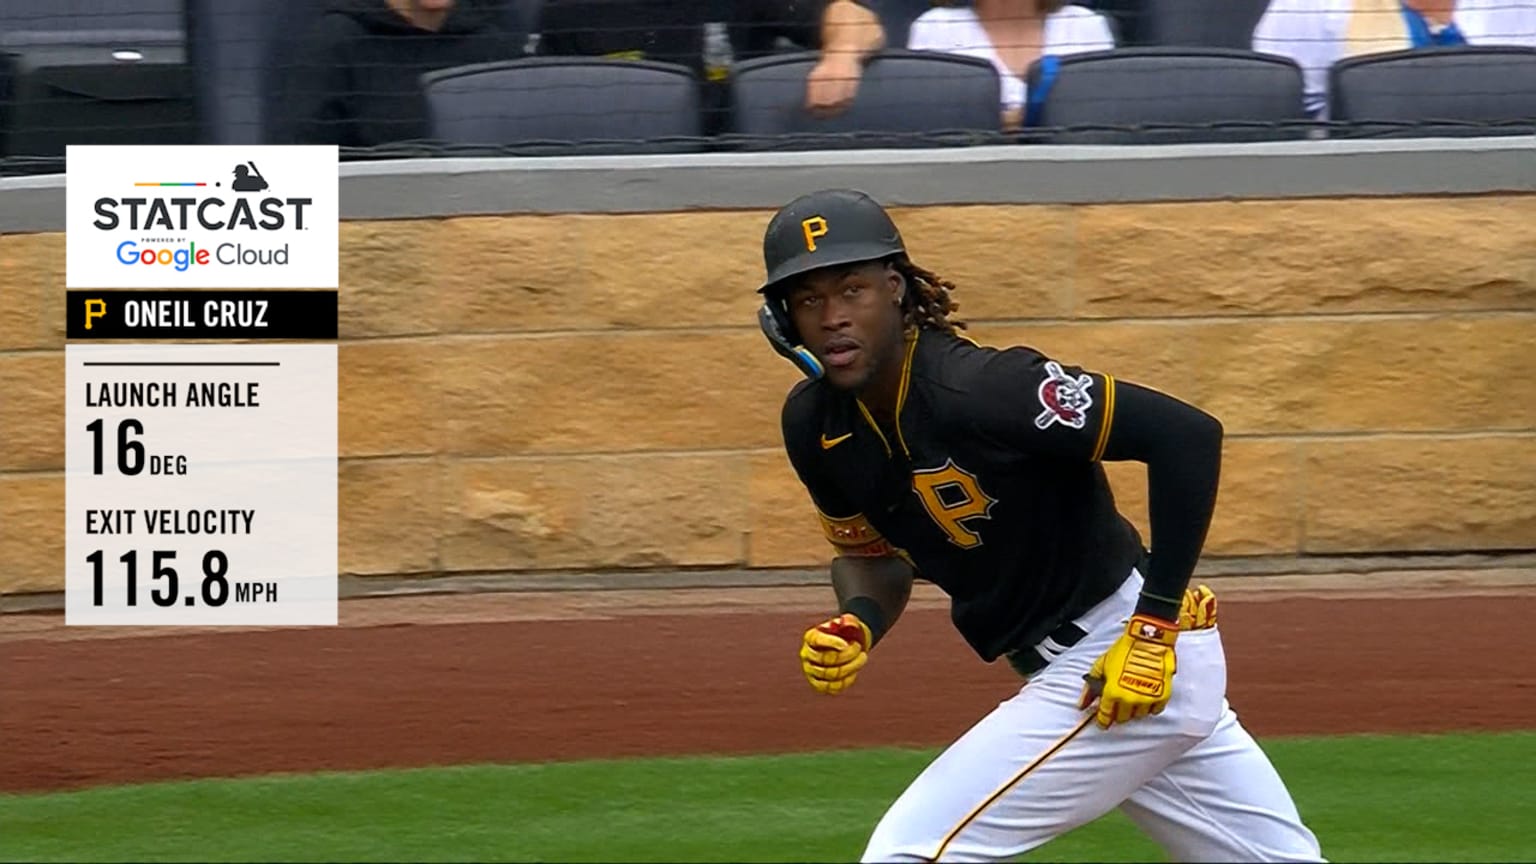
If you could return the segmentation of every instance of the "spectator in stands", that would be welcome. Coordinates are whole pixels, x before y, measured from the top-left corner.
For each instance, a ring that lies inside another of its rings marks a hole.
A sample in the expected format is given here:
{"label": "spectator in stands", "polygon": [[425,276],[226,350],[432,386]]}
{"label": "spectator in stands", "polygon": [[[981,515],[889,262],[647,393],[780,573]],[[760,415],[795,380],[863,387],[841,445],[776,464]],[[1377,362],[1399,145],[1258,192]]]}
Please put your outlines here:
{"label": "spectator in stands", "polygon": [[[1077,0],[1081,5],[1104,15],[1112,22],[1117,47],[1134,47],[1154,44],[1154,36],[1148,22],[1149,13],[1146,0]],[[1235,2],[1235,0],[1224,0],[1224,2]]]}
{"label": "spectator in stands", "polygon": [[856,95],[864,63],[888,44],[880,20],[867,2],[847,0],[736,0],[731,39],[736,61],[767,55],[785,42],[796,48],[819,50],[820,58],[807,77],[806,109],[817,116],[833,116],[847,109]]}
{"label": "spectator in stands", "polygon": [[1349,56],[1445,45],[1536,45],[1536,0],[1272,0],[1254,31],[1253,50],[1290,57],[1304,69],[1306,109],[1314,117],[1327,117],[1328,72],[1334,63]]}
{"label": "spectator in stands", "polygon": [[538,54],[550,56],[579,56],[634,60],[647,60],[685,65],[701,76],[705,72],[704,49],[709,7],[707,0],[542,0],[535,29],[538,34]]}
{"label": "spectator in stands", "polygon": [[511,59],[521,56],[523,46],[503,28],[499,5],[489,0],[327,0],[321,17],[301,41],[298,55],[283,89],[294,128],[288,136],[300,143],[323,143],[362,148],[429,136],[426,105],[417,80],[424,72],[466,64]]}
{"label": "spectator in stands", "polygon": [[[1116,45],[1122,47],[1151,44],[1151,35],[1145,22],[1147,17],[1146,0],[1076,0],[1076,4],[1105,15],[1111,21]],[[876,13],[885,31],[888,44],[904,46],[908,44],[910,27],[917,18],[934,7],[967,5],[970,0],[860,0]]]}
{"label": "spectator in stands", "polygon": [[855,96],[864,61],[884,46],[884,33],[874,12],[854,0],[596,0],[545,0],[540,17],[539,53],[547,55],[584,55],[656,60],[686,65],[712,83],[717,104],[724,95],[724,82],[731,63],[785,50],[820,50],[821,58],[807,79],[806,108],[816,114],[835,114],[845,109]]}
{"label": "spectator in stands", "polygon": [[[1117,46],[1108,17],[1078,4],[1057,0],[976,0],[967,7],[947,6],[933,8],[913,21],[908,38],[908,49],[951,53],[986,59],[996,68],[1001,80],[1002,128],[1010,131],[1032,123],[1055,71],[1050,59],[1068,54],[1112,49]],[[1042,92],[1027,93],[1026,77],[1030,66],[1037,60],[1042,60]]]}

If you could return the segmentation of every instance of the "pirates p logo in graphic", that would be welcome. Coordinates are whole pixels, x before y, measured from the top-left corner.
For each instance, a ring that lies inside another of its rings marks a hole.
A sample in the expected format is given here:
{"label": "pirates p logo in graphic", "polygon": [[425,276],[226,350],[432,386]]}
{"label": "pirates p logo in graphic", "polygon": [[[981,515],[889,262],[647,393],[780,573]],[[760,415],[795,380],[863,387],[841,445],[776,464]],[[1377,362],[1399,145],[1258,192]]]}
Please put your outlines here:
{"label": "pirates p logo in graphic", "polygon": [[1046,361],[1045,366],[1047,377],[1038,387],[1038,398],[1044,410],[1035,418],[1035,425],[1043,431],[1055,423],[1081,430],[1086,422],[1086,415],[1093,402],[1088,390],[1092,387],[1092,378],[1086,373],[1073,378],[1056,361]]}

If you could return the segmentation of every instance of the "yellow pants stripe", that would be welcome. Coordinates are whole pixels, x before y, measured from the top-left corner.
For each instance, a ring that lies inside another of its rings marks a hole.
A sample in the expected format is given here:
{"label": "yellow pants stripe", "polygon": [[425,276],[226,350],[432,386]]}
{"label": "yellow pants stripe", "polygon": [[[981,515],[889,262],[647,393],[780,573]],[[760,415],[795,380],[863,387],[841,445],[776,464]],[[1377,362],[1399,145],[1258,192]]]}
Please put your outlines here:
{"label": "yellow pants stripe", "polygon": [[1094,714],[1090,712],[1072,729],[1065,734],[996,790],[985,800],[971,811],[957,826],[947,833],[932,861],[939,861],[955,838],[969,826],[982,812],[1010,790],[1014,788],[1049,758],[1060,751],[1064,746],[1082,732],[1092,722]]}

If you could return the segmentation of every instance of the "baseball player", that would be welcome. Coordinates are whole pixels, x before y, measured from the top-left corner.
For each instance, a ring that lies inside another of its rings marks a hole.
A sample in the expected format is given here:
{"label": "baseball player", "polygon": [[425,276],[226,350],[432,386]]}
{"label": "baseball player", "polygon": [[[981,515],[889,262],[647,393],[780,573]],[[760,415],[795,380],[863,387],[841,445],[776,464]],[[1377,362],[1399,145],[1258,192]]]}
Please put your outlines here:
{"label": "baseball player", "polygon": [[[982,661],[1006,658],[1026,683],[943,752],[902,794],[877,825],[862,856],[865,861],[1005,860],[1118,808],[1179,861],[1324,861],[1281,779],[1225,701],[1226,667],[1211,591],[1188,585],[1206,535],[1217,492],[1223,431],[1219,421],[1178,399],[1102,372],[1083,370],[1024,347],[984,348],[960,333],[949,283],[910,261],[896,225],[880,204],[856,190],[824,190],[798,198],[774,215],[763,238],[767,276],[758,321],[772,346],[808,376],[790,391],[781,414],[785,447],[837,553],[830,573],[840,613],[805,632],[799,658],[812,688],[830,695],[846,691],[900,617],[918,574],[947,592],[953,624]],[[1147,464],[1153,551],[1148,552],[1134,526],[1119,514],[1102,465],[1104,460],[1134,460]]]}

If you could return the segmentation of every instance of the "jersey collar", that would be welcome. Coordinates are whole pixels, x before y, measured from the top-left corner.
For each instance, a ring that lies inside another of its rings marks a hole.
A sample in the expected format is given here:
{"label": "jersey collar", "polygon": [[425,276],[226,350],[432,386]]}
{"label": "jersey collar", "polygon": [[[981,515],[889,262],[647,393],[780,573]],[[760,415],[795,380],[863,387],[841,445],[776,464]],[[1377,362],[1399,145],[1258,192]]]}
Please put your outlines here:
{"label": "jersey collar", "polygon": [[[911,458],[901,427],[901,418],[910,387],[912,366],[921,329],[913,326],[907,331],[905,340],[906,344],[895,412],[895,429],[898,443],[907,459]],[[891,444],[870,412],[861,399],[856,399],[858,408],[871,429],[876,433],[885,449],[888,457],[894,455]]]}

